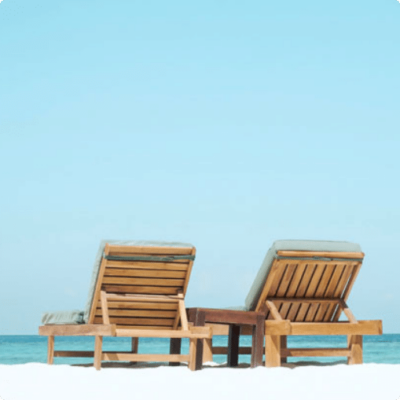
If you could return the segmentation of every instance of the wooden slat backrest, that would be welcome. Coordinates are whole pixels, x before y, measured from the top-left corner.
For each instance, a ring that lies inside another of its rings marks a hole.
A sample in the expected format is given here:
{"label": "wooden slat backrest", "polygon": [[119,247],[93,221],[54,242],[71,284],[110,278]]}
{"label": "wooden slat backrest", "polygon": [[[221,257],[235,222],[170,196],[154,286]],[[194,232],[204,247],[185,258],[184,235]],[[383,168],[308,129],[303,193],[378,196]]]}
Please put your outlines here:
{"label": "wooden slat backrest", "polygon": [[346,252],[277,251],[277,256],[272,265],[256,307],[256,311],[265,311],[267,319],[275,319],[266,304],[267,300],[272,301],[283,319],[287,319],[294,322],[329,322],[338,320],[342,309],[341,300],[346,301],[359,271],[364,257],[364,253]]}
{"label": "wooden slat backrest", "polygon": [[[196,252],[195,248],[183,247],[121,246],[106,245],[100,269],[95,293],[89,320],[89,323],[99,324],[103,323],[103,315],[100,298],[100,291],[104,292],[109,296],[107,301],[109,321],[120,329],[171,329],[176,328],[179,321],[179,298],[183,299],[186,292],[193,264],[193,260]],[[159,299],[153,302],[148,301],[148,296]],[[172,297],[168,301],[164,301],[168,296]],[[111,295],[116,295],[114,300]],[[190,260],[184,256],[190,256]]]}

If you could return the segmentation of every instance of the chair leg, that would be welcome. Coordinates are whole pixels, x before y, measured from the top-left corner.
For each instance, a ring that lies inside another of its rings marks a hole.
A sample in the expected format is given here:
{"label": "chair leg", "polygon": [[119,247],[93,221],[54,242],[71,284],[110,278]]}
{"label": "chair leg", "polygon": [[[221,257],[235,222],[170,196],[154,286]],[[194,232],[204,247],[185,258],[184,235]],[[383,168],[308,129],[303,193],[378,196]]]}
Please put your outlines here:
{"label": "chair leg", "polygon": [[197,339],[190,339],[189,348],[189,364],[188,366],[191,371],[195,371],[197,362],[196,364],[197,346]]}
{"label": "chair leg", "polygon": [[[195,357],[195,370],[200,370],[202,367],[203,359],[204,345],[204,341],[203,339],[195,340],[196,344]],[[205,326],[205,313],[200,311],[196,313],[196,316],[194,322],[194,326]]]}
{"label": "chair leg", "polygon": [[[281,336],[281,350],[287,348],[287,336],[285,335],[283,336]],[[281,363],[287,363],[287,357],[281,357]]]}
{"label": "chair leg", "polygon": [[95,336],[95,342],[94,361],[94,366],[96,370],[100,370],[101,369],[102,353],[102,347],[103,337],[101,336]]}
{"label": "chair leg", "polygon": [[363,363],[363,336],[361,335],[349,335],[348,338],[348,347],[350,351],[350,357],[348,357],[348,365],[361,364]]}
{"label": "chair leg", "polygon": [[204,340],[203,351],[203,362],[211,362],[213,361],[212,344],[212,339],[206,339]]}
{"label": "chair leg", "polygon": [[134,354],[137,354],[138,353],[139,339],[139,338],[132,337],[132,348],[131,352]]}
{"label": "chair leg", "polygon": [[280,349],[281,341],[280,336],[272,335],[266,335],[265,338],[265,366],[268,367],[277,367],[281,366],[281,354]]}
{"label": "chair leg", "polygon": [[203,353],[204,343],[204,339],[196,339],[196,343],[195,356],[195,370],[200,370],[202,369],[203,361]]}
{"label": "chair leg", "polygon": [[[181,354],[181,345],[182,339],[180,338],[171,338],[170,341],[170,354]],[[169,366],[178,366],[181,364],[178,362],[169,362]]]}
{"label": "chair leg", "polygon": [[48,336],[48,346],[47,359],[47,363],[50,365],[52,365],[54,361],[54,336]]}
{"label": "chair leg", "polygon": [[240,326],[238,325],[231,324],[229,326],[228,349],[228,357],[227,362],[229,367],[235,367],[238,365],[239,353],[239,348],[240,330]]}
{"label": "chair leg", "polygon": [[[132,337],[131,344],[131,350],[132,354],[137,354],[138,352],[139,340],[140,339],[136,337]],[[131,364],[129,365],[135,365],[138,363],[134,361],[129,363]]]}

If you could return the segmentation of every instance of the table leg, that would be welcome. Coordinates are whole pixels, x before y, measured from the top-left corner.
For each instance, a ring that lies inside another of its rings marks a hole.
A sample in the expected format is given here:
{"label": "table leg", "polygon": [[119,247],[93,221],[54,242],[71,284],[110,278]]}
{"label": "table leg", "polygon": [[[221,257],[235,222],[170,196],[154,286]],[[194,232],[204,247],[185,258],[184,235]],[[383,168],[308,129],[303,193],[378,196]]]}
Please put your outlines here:
{"label": "table leg", "polygon": [[[195,370],[200,370],[202,369],[203,359],[203,353],[204,341],[203,339],[199,339],[197,340],[196,349],[196,353]],[[199,310],[196,314],[195,320],[194,322],[194,326],[205,326],[205,312]]]}
{"label": "table leg", "polygon": [[[180,338],[171,338],[170,341],[170,354],[181,354],[181,343],[182,339]],[[178,366],[181,364],[178,362],[170,362],[169,365],[172,366]]]}
{"label": "table leg", "polygon": [[[281,350],[283,349],[287,349],[287,336],[281,336]],[[281,363],[287,363],[287,357],[281,357]]]}
{"label": "table leg", "polygon": [[257,317],[257,323],[253,326],[252,343],[251,365],[251,369],[262,365],[263,350],[264,344],[264,323],[265,319],[262,315]]}
{"label": "table leg", "polygon": [[238,364],[239,348],[240,326],[240,325],[231,324],[229,327],[229,333],[228,354],[228,366],[233,367],[237,366]]}

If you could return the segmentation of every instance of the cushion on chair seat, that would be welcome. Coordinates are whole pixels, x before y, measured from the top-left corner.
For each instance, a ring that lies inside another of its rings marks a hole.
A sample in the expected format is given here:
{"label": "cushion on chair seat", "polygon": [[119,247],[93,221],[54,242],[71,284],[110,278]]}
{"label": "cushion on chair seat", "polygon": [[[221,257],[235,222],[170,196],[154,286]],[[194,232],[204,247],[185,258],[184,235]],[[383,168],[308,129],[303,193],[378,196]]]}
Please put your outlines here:
{"label": "cushion on chair seat", "polygon": [[57,324],[84,324],[84,311],[76,310],[68,311],[48,312],[44,313],[42,317],[42,322],[44,325]]}

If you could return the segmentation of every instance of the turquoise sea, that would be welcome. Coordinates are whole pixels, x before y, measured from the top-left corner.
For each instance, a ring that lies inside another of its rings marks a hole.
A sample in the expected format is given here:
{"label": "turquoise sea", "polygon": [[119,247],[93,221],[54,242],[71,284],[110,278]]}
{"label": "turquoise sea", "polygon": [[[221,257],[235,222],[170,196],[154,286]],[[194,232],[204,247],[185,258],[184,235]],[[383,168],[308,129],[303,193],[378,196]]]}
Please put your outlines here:
{"label": "turquoise sea", "polygon": [[[45,363],[47,356],[47,338],[35,335],[26,336],[22,335],[0,336],[0,364],[22,364],[34,362]],[[364,336],[364,363],[400,364],[400,334],[387,334],[380,336]],[[332,337],[328,336],[302,337],[288,337],[288,347],[346,347],[346,337]],[[60,337],[55,340],[55,350],[77,350],[94,351],[94,339],[90,337]],[[169,349],[169,340],[162,339],[142,338],[139,344],[139,353],[167,353]],[[103,350],[118,351],[129,351],[131,340],[127,338],[104,338]],[[55,364],[88,364],[94,361],[89,358],[55,358]],[[343,360],[343,358],[312,358],[302,359],[289,358],[288,362],[315,361],[328,363]],[[213,346],[223,346],[227,344],[227,337],[219,336],[214,339]],[[245,336],[240,339],[240,345],[251,346],[251,337]],[[250,356],[241,354],[239,363],[250,363]],[[213,360],[218,363],[226,362],[226,356],[216,355]],[[188,353],[188,341],[183,340],[182,353]]]}

